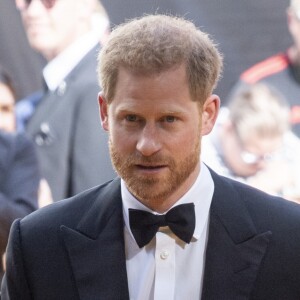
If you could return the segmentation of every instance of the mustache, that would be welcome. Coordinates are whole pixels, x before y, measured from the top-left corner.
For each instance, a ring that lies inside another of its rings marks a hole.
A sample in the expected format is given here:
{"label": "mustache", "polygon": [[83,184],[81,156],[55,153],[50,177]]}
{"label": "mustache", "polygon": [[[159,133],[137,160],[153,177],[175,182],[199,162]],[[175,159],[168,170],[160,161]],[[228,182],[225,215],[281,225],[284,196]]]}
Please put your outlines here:
{"label": "mustache", "polygon": [[114,146],[111,141],[110,139],[109,142],[109,148],[111,157],[113,161],[114,162],[125,167],[130,167],[134,165],[167,165],[171,167],[176,165],[175,161],[172,157],[164,155],[160,153],[155,153],[150,156],[144,156],[140,153],[138,152],[134,152],[128,155],[124,156],[116,150]]}
{"label": "mustache", "polygon": [[124,158],[118,154],[111,147],[111,155],[114,161],[116,161],[121,165],[129,167],[135,165],[153,165],[157,166],[160,165],[166,165],[173,166],[175,163],[173,159],[157,153],[150,156],[144,156],[139,153],[133,153],[128,156],[125,157],[127,158]]}
{"label": "mustache", "polygon": [[164,156],[163,156],[160,154],[155,154],[151,156],[143,156],[139,154],[132,154],[134,155],[130,155],[127,159],[127,163],[133,165],[131,164],[140,165],[161,165],[172,164],[174,160]]}

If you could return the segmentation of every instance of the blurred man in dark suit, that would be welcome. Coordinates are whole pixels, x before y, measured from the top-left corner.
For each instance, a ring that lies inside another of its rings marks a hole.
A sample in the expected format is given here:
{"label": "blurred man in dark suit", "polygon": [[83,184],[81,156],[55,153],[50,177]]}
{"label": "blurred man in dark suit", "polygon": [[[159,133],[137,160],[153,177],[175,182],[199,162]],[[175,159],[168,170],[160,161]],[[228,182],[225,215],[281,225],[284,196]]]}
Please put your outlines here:
{"label": "blurred man in dark suit", "polygon": [[115,176],[109,157],[106,134],[99,126],[99,115],[96,96],[99,90],[95,66],[97,53],[101,44],[105,43],[109,30],[109,21],[106,11],[98,0],[81,0],[77,1],[69,0],[34,0],[30,1],[16,0],[16,6],[20,11],[30,45],[47,59],[48,63],[43,70],[44,91],[33,94],[18,103],[16,111],[19,127],[24,127],[26,132],[36,144],[42,175],[49,184],[54,201],[71,196],[83,190],[110,179]]}
{"label": "blurred man in dark suit", "polygon": [[[36,154],[33,143],[21,134],[11,134],[0,131],[0,258],[4,254],[7,242],[10,226],[15,219],[23,217],[38,208],[37,202],[39,182],[40,178],[38,164]],[[0,279],[2,278],[3,272],[3,267],[0,262]]]}

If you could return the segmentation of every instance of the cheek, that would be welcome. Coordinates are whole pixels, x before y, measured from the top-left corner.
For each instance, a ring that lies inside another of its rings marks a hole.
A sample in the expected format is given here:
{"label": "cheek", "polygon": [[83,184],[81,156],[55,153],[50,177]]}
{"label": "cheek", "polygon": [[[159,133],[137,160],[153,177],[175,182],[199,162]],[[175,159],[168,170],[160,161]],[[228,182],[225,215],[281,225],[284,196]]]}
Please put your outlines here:
{"label": "cheek", "polygon": [[110,140],[113,146],[119,151],[123,152],[134,151],[134,150],[136,146],[136,139],[134,135],[127,132],[121,127],[109,122],[109,132]]}
{"label": "cheek", "polygon": [[192,130],[184,132],[183,132],[179,135],[175,135],[172,137],[166,138],[167,143],[170,142],[169,146],[173,152],[176,149],[177,153],[181,153],[182,156],[186,156],[187,152],[192,151],[193,151],[200,146],[201,138],[200,132],[197,130],[192,129]]}

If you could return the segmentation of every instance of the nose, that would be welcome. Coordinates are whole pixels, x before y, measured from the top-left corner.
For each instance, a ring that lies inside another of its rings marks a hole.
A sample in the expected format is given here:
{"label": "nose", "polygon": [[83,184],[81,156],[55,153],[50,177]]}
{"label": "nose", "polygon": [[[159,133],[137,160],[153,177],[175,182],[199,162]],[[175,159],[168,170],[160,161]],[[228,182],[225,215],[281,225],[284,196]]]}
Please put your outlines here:
{"label": "nose", "polygon": [[161,148],[161,144],[159,138],[158,129],[154,126],[156,125],[152,125],[148,124],[150,125],[145,125],[143,129],[140,134],[139,138],[137,142],[136,149],[144,156],[150,156],[154,154],[160,150]]}

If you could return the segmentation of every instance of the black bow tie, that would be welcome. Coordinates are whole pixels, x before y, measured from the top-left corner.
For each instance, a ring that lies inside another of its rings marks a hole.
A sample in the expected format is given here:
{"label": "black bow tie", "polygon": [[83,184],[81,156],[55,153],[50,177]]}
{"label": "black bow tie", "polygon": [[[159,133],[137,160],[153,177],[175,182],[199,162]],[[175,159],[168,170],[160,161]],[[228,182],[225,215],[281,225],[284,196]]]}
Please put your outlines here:
{"label": "black bow tie", "polygon": [[141,248],[150,242],[157,232],[159,227],[168,226],[174,234],[186,243],[190,243],[194,232],[195,226],[195,218],[194,203],[189,203],[187,204],[183,204],[176,206],[170,210],[164,215],[156,215],[146,211],[134,209],[129,209],[129,222],[132,233],[139,247]]}

